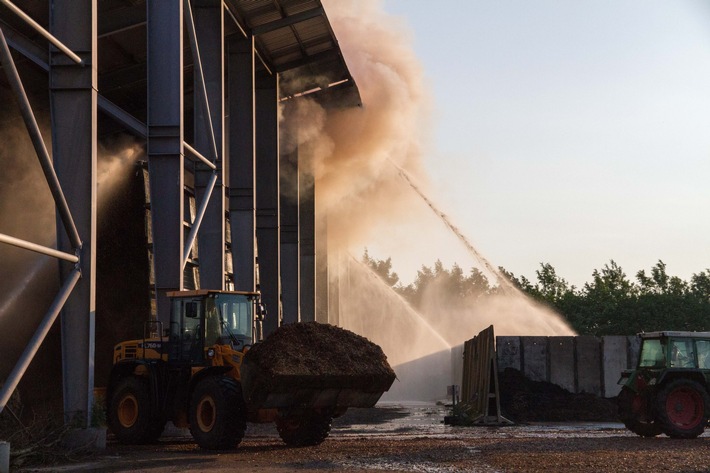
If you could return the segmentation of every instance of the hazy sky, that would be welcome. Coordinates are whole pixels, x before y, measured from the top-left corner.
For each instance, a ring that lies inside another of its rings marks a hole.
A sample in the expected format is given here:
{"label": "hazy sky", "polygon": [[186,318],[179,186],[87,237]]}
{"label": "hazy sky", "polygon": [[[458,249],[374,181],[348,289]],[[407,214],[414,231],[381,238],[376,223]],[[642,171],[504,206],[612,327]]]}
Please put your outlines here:
{"label": "hazy sky", "polygon": [[[577,286],[591,279],[591,272],[613,259],[632,277],[640,269],[649,269],[660,259],[667,263],[669,273],[686,279],[710,266],[710,4],[704,0],[542,0],[383,0],[383,8],[409,27],[414,48],[432,92],[433,113],[430,146],[425,162],[431,181],[431,197],[492,263],[533,279],[540,262],[550,262],[561,276]],[[416,254],[397,237],[373,250],[375,257],[392,256],[395,268],[407,283],[421,264],[431,265],[437,257],[468,269],[474,264],[460,245],[442,230],[436,240],[418,241]]]}

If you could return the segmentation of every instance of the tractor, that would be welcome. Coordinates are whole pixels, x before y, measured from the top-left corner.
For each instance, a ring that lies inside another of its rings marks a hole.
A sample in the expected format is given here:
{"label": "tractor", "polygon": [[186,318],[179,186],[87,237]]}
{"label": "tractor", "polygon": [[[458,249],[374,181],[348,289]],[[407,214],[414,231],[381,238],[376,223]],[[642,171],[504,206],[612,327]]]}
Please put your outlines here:
{"label": "tractor", "polygon": [[628,429],[642,437],[653,437],[663,433],[670,437],[688,439],[697,437],[703,433],[710,415],[710,332],[661,331],[639,334],[641,344],[636,369],[623,371],[619,383],[623,386],[618,398],[619,416]]}

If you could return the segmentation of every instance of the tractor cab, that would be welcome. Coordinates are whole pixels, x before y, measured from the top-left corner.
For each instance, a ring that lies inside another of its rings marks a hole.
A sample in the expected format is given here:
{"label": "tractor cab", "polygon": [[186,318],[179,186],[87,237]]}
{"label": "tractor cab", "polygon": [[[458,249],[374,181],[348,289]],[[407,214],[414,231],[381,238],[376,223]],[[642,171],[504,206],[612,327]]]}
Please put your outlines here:
{"label": "tractor cab", "polygon": [[219,346],[226,346],[231,350],[242,352],[258,340],[264,312],[259,293],[213,291],[209,290],[169,292],[168,294],[172,301],[169,335],[170,347],[169,360],[177,363],[200,364],[214,356],[214,347]]}
{"label": "tractor cab", "polygon": [[662,433],[675,438],[694,438],[703,433],[710,415],[710,332],[663,331],[639,334],[641,345],[636,369],[623,371],[619,383],[623,386],[618,399],[620,416],[626,427],[639,435],[650,437]]}

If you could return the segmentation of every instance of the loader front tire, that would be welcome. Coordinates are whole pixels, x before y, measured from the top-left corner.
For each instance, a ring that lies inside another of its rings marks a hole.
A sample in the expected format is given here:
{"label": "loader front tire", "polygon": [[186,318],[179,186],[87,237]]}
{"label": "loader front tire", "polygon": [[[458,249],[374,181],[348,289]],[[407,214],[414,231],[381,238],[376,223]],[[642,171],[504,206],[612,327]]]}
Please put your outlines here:
{"label": "loader front tire", "polygon": [[280,437],[288,446],[295,447],[315,446],[323,442],[328,436],[331,428],[332,418],[332,414],[313,410],[298,415],[294,414],[286,416],[281,416],[277,417],[276,422],[277,429]]}
{"label": "loader front tire", "polygon": [[189,416],[191,433],[197,444],[202,448],[210,450],[226,450],[236,448],[243,438],[246,428],[246,409],[239,383],[229,376],[209,376],[198,383],[191,396]]}
{"label": "loader front tire", "polygon": [[149,384],[144,380],[134,377],[126,377],[119,381],[110,399],[107,419],[109,427],[119,442],[126,444],[142,444],[154,442],[162,432],[162,427],[158,432],[151,408]]}

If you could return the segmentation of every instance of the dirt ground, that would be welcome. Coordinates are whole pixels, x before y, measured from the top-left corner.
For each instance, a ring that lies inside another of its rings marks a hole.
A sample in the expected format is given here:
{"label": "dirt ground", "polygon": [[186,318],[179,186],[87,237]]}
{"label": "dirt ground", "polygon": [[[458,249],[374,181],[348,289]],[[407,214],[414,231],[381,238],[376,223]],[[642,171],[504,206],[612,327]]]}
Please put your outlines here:
{"label": "dirt ground", "polygon": [[194,472],[261,471],[269,473],[292,472],[314,473],[328,471],[379,472],[383,471],[404,472],[625,472],[653,471],[694,472],[710,471],[710,431],[695,440],[674,440],[664,436],[648,439],[637,437],[616,423],[533,423],[502,427],[451,427],[443,424],[444,407],[421,404],[414,406],[385,405],[372,409],[352,409],[344,416],[335,420],[331,435],[321,446],[302,448],[286,448],[271,425],[250,425],[246,436],[237,450],[225,452],[208,452],[200,450],[184,432],[175,432],[155,445],[132,447],[117,444],[110,439],[105,451],[76,463],[22,469],[17,471],[154,472]]}

